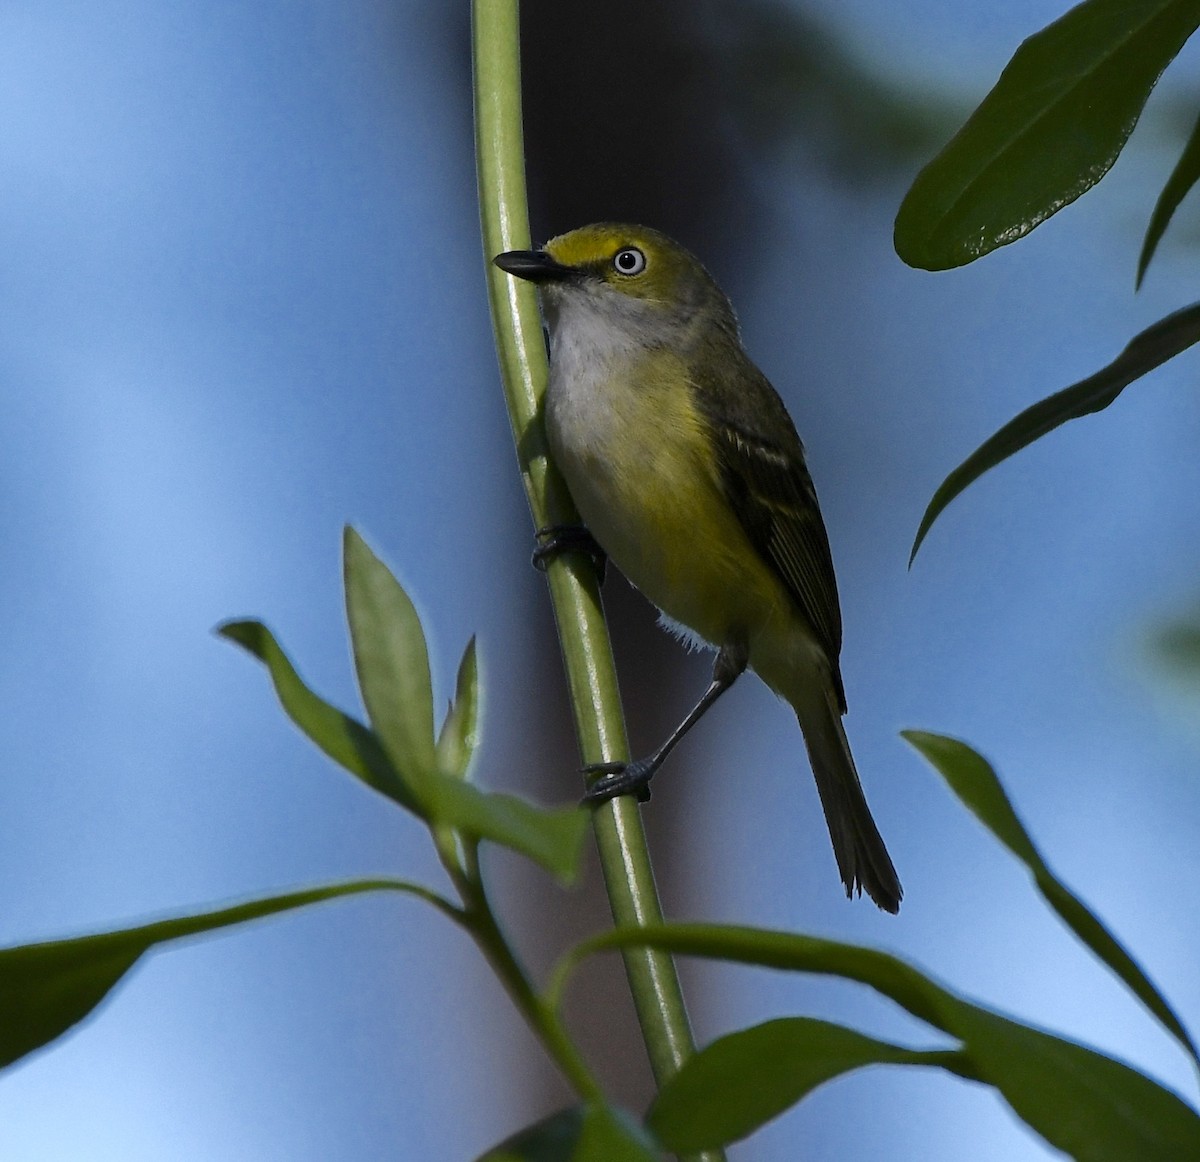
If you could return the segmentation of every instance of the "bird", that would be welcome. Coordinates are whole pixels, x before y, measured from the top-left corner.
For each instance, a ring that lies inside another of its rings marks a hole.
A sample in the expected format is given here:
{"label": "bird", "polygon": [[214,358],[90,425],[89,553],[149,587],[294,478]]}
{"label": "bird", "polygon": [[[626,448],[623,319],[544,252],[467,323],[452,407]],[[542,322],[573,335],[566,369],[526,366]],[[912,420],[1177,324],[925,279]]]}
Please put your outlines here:
{"label": "bird", "polygon": [[[589,536],[686,642],[716,650],[711,682],[696,705],[656,752],[638,762],[599,764],[585,800],[594,804],[628,792],[647,799],[649,783],[675,745],[747,668],[792,707],[799,721],[846,895],[866,893],[884,912],[897,913],[903,890],[867,803],[842,723],[846,701],[840,666],[842,621],[829,542],[800,438],[780,396],[746,353],[732,304],[697,257],[667,235],[645,226],[602,221],[559,235],[537,249],[507,251],[494,257],[497,268],[538,287],[548,341],[549,369],[543,412],[548,445]],[[555,530],[542,552],[580,547],[579,530]]]}

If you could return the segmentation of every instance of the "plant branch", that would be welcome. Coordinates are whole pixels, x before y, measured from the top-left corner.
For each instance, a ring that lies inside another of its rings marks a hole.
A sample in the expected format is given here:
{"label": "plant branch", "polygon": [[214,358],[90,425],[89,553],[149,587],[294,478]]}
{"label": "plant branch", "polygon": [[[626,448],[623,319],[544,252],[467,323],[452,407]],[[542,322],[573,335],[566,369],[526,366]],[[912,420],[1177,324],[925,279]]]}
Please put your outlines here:
{"label": "plant branch", "polygon": [[563,1027],[558,1011],[534,990],[526,972],[499,928],[481,880],[473,880],[464,890],[464,925],[471,934],[513,1001],[545,1048],[580,1097],[588,1102],[603,1102],[602,1091]]}
{"label": "plant branch", "polygon": [[[521,472],[536,528],[579,522],[563,480],[549,460],[540,414],[547,369],[541,323],[533,287],[501,274],[490,262],[499,251],[529,247],[520,98],[518,0],[473,0],[473,42],[477,160],[484,253],[497,349]],[[627,760],[628,750],[613,661],[594,570],[581,561],[561,557],[551,561],[547,573],[571,695],[582,756],[586,763]],[[628,796],[613,800],[594,811],[594,826],[612,913],[618,925],[633,926],[659,922],[662,914],[637,804]],[[692,1037],[673,960],[656,950],[625,949],[625,966],[654,1075],[660,1086],[693,1050]]]}

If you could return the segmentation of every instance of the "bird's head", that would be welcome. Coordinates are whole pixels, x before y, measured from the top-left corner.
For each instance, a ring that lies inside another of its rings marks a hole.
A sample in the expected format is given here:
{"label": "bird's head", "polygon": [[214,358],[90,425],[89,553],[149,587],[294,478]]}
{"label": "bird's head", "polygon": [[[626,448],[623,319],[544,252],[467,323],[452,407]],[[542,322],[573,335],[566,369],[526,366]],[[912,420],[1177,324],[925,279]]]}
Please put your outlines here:
{"label": "bird's head", "polygon": [[647,227],[612,223],[595,223],[558,236],[537,250],[504,252],[493,260],[501,270],[539,285],[551,328],[580,315],[601,315],[642,332],[642,338],[653,342],[656,332],[662,330],[662,340],[677,328],[691,329],[697,324],[715,324],[737,331],[729,302],[700,262],[688,250],[660,232]]}

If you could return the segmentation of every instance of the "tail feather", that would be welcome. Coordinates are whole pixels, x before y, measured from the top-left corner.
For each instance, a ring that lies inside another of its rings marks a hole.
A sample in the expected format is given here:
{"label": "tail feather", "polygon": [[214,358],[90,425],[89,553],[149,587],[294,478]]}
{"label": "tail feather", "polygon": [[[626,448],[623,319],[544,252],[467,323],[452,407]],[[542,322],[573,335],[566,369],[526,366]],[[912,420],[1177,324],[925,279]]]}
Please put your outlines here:
{"label": "tail feather", "polygon": [[898,912],[903,893],[897,874],[867,804],[842,724],[833,689],[829,687],[824,694],[806,698],[797,711],[828,827],[838,868],[848,896],[865,891],[878,907],[893,914]]}

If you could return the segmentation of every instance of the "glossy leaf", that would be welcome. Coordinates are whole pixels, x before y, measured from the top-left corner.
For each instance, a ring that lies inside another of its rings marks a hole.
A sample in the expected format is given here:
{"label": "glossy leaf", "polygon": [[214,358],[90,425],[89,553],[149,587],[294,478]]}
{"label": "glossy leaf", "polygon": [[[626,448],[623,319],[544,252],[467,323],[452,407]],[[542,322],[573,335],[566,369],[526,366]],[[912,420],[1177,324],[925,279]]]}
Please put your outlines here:
{"label": "glossy leaf", "polygon": [[166,942],[209,933],[288,910],[339,897],[370,891],[389,890],[415,894],[455,916],[452,905],[423,887],[396,880],[363,880],[277,895],[231,907],[179,917],[95,935],[9,948],[0,950],[0,1013],[0,1066],[8,1065],[59,1037],[90,1014],[146,952]]}
{"label": "glossy leaf", "polygon": [[519,1132],[482,1155],[476,1162],[657,1162],[659,1153],[644,1131],[622,1112],[598,1105],[573,1107],[559,1112]]}
{"label": "glossy leaf", "polygon": [[1200,1066],[1197,1049],[1177,1015],[1131,956],[1087,906],[1053,875],[1017,816],[992,767],[977,752],[957,739],[921,731],[902,731],[902,735],[943,776],[955,794],[989,830],[1025,864],[1043,898],[1078,938],[1096,954],[1129,988]]}
{"label": "glossy leaf", "polygon": [[476,642],[473,636],[467,646],[459,666],[455,695],[443,724],[437,743],[437,757],[440,771],[455,778],[464,778],[478,742],[479,688]]}
{"label": "glossy leaf", "polygon": [[1200,121],[1198,119],[1179,159],[1157,201],[1149,223],[1138,262],[1136,284],[1140,288],[1146,270],[1169,223],[1180,203],[1200,178]]}
{"label": "glossy leaf", "polygon": [[409,810],[419,813],[415,798],[396,772],[373,733],[355,719],[323,700],[306,686],[270,631],[258,621],[247,620],[226,623],[218,628],[218,633],[243,647],[266,666],[281,704],[292,721],[328,756],[374,789],[386,795]]}
{"label": "glossy leaf", "polygon": [[988,95],[942,152],[918,176],[901,205],[895,225],[895,248],[902,259],[913,266],[934,270],[963,265],[1024,235],[1090,188],[1109,170],[1127,140],[1157,79],[1200,22],[1198,0],[1088,0],[1022,43]]}
{"label": "glossy leaf", "polygon": [[782,1018],[722,1037],[689,1058],[675,1075],[666,1082],[647,1113],[647,1125],[667,1148],[678,1153],[717,1149],[748,1136],[828,1080],[872,1064],[941,1066],[959,1074],[970,1067],[955,1050],[916,1051],[879,1041],[845,1027],[809,1018]]}
{"label": "glossy leaf", "polygon": [[344,568],[346,607],[359,686],[372,727],[404,781],[418,792],[437,768],[435,749],[432,686],[425,635],[415,608],[399,582],[352,528],[346,527],[344,538]]}
{"label": "glossy leaf", "polygon": [[623,928],[599,935],[575,949],[555,974],[556,993],[570,968],[583,956],[604,948],[653,947],[672,953],[844,977],[870,986],[962,1044],[957,1058],[966,1073],[995,1087],[1027,1124],[1053,1145],[1075,1158],[1098,1162],[1126,1162],[1133,1158],[1153,1158],[1162,1162],[1182,1162],[1200,1157],[1200,1116],[1173,1093],[1133,1069],[1102,1054],[999,1015],[954,994],[900,959],[871,949],[784,932],[709,924],[657,924],[639,928]]}
{"label": "glossy leaf", "polygon": [[1102,410],[1111,404],[1128,385],[1200,340],[1200,304],[1194,304],[1172,314],[1135,336],[1114,361],[1097,373],[1031,406],[999,430],[947,476],[935,493],[922,518],[910,556],[910,565],[935,520],[956,497],[987,471],[1064,423]]}

